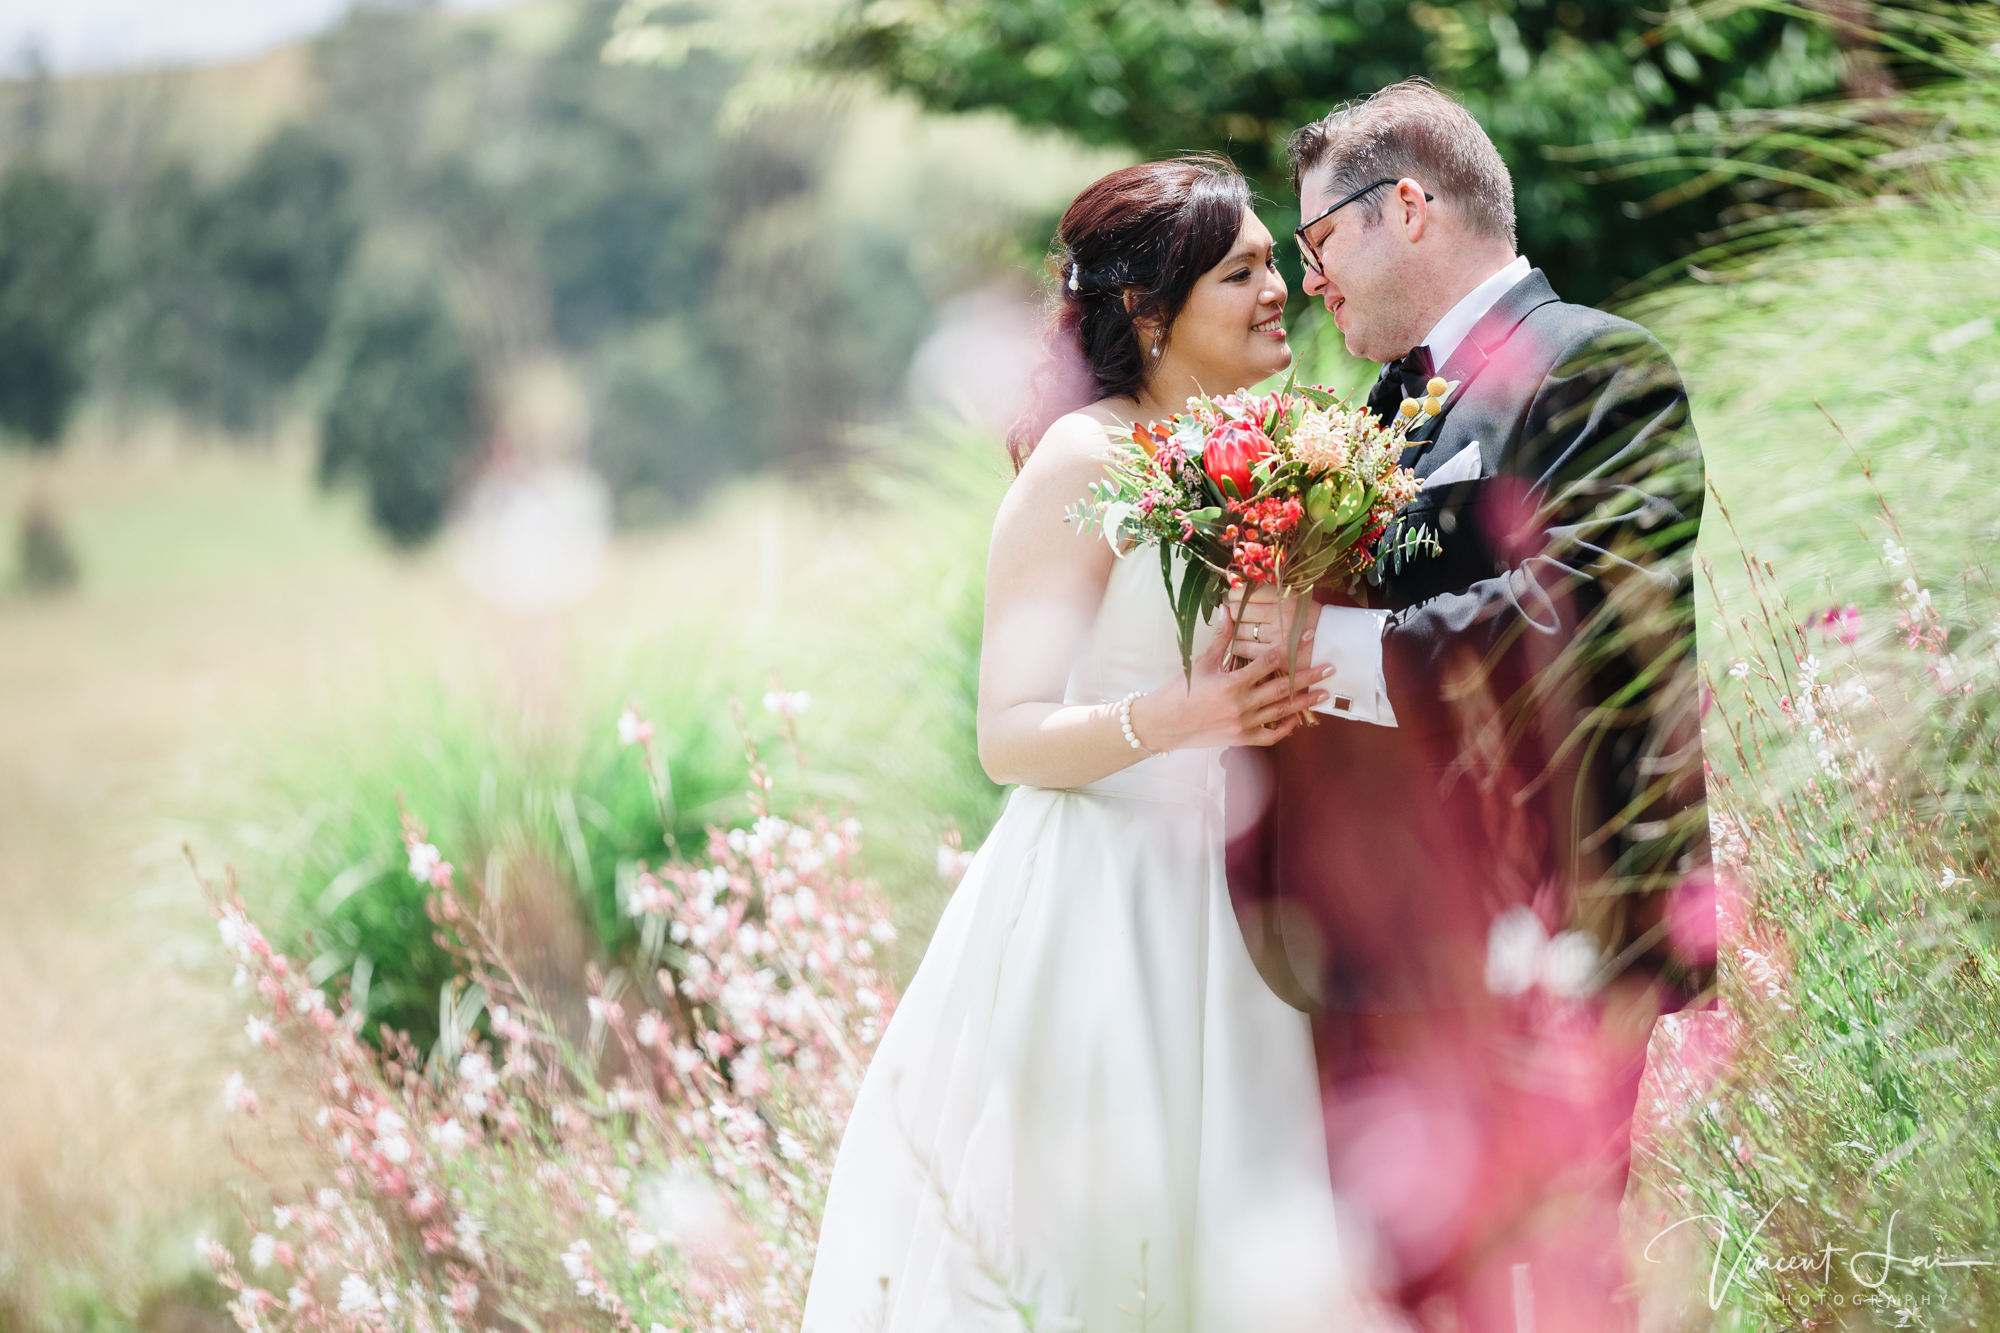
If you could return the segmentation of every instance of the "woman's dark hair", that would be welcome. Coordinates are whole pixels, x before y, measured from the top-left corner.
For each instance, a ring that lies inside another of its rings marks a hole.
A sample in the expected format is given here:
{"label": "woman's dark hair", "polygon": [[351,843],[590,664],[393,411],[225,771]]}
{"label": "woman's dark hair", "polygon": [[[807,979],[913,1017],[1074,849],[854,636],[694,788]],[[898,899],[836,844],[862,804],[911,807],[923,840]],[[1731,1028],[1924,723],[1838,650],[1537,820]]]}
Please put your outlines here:
{"label": "woman's dark hair", "polygon": [[1144,319],[1168,330],[1182,310],[1197,280],[1227,257],[1240,232],[1251,197],[1245,178],[1225,157],[1202,155],[1136,165],[1106,175],[1079,194],[1061,218],[1049,266],[1059,282],[1044,339],[1044,358],[1033,377],[1029,407],[1008,433],[1007,446],[1018,470],[1048,427],[1059,417],[1105,397],[1136,397],[1151,374],[1150,344],[1134,325]]}

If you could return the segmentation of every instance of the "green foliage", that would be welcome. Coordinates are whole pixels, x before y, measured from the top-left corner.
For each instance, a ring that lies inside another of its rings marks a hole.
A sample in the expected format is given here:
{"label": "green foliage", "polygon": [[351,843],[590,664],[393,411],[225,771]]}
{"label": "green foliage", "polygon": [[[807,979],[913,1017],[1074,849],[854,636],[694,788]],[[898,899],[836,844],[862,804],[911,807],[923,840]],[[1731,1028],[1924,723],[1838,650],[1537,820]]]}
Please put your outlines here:
{"label": "green foliage", "polygon": [[[1902,623],[1871,617],[1851,647],[1799,620],[1769,573],[1754,561],[1708,648],[1717,703],[1707,722],[1712,804],[1730,934],[1723,978],[1726,1013],[1676,1019],[1654,1057],[1665,1100],[1653,1106],[1657,1147],[1642,1167],[1663,1227],[1690,1216],[1726,1280],[1712,1290],[1727,1327],[1908,1327],[1911,1310],[1929,1327],[1980,1327],[2000,1302],[1991,1264],[1934,1263],[1987,1253],[2000,1220],[1994,1205],[2000,1153],[1992,1135],[2000,1049],[1990,1017],[2000,998],[2000,946],[1993,886],[2000,821],[1992,780],[2000,603],[1979,575],[1934,605],[1901,581],[1922,571],[1897,554],[1878,564],[1874,600],[1898,609]],[[1873,1304],[1875,1321],[1849,1323],[1842,1311]],[[1720,668],[1736,657],[1741,681]]]}
{"label": "green foliage", "polygon": [[97,222],[91,205],[67,177],[35,160],[13,164],[0,181],[0,427],[38,449],[54,448],[84,384],[83,340],[98,291],[95,249]]}
{"label": "green foliage", "polygon": [[1211,149],[1230,152],[1259,187],[1278,235],[1290,197],[1284,145],[1291,131],[1339,104],[1407,76],[1424,75],[1459,95],[1492,135],[1515,177],[1522,247],[1570,299],[1596,302],[1692,249],[1694,236],[1716,225],[1719,206],[1709,199],[1675,199],[1665,188],[1698,174],[1691,166],[1662,181],[1586,180],[1544,150],[1630,137],[1640,129],[1747,107],[1782,107],[1835,89],[1841,69],[1834,42],[1812,19],[1753,7],[1678,9],[1670,20],[1618,0],[1467,0],[1454,4],[1353,0],[1228,4],[1206,0],[851,0],[820,58],[836,68],[870,70],[940,110],[1002,108],[1029,124],[1066,127],[1091,142],[1127,144],[1148,157]]}
{"label": "green foliage", "polygon": [[[375,1017],[429,1041],[438,1029],[438,992],[452,974],[422,908],[427,890],[408,875],[397,820],[399,798],[460,861],[458,868],[504,898],[511,884],[533,899],[571,905],[587,959],[625,958],[637,943],[620,894],[638,862],[662,860],[661,820],[637,750],[619,745],[614,724],[626,699],[635,699],[658,728],[652,744],[667,777],[674,839],[682,851],[701,848],[708,826],[740,819],[746,809],[743,753],[731,700],[743,700],[750,730],[780,783],[857,815],[867,827],[871,871],[885,887],[912,942],[896,962],[911,968],[950,888],[936,870],[939,835],[953,827],[976,847],[998,813],[1002,793],[978,766],[976,712],[985,540],[1002,485],[996,445],[939,423],[915,437],[878,439],[853,488],[824,503],[767,491],[730,501],[688,545],[699,553],[664,629],[641,635],[620,652],[593,651],[555,719],[528,718],[485,690],[391,687],[373,704],[268,741],[231,853],[249,898],[284,929],[284,947],[314,956],[314,979],[352,985]],[[821,701],[804,719],[813,765],[798,772],[759,702],[772,672]],[[735,561],[724,564],[718,584],[709,552],[755,540],[773,566],[755,582]]]}
{"label": "green foliage", "polygon": [[[1723,959],[1724,1016],[1680,1019],[1654,1051],[1667,1113],[1640,1171],[1658,1227],[1698,1216],[1689,1286],[1697,1291],[1718,1260],[1719,1327],[1978,1327],[2000,1303],[1991,1265],[1932,1266],[1991,1252],[2000,1157],[1992,1132],[2000,1054],[1991,1018],[2000,990],[1994,885],[2000,861],[1996,670],[2000,664],[2000,605],[1981,559],[1994,542],[1991,403],[2000,397],[1993,211],[2000,65],[1975,25],[1957,77],[1902,98],[1726,126],[1718,158],[1791,167],[1826,161],[1822,181],[1906,200],[1902,209],[1847,203],[1828,190],[1744,230],[1705,281],[1663,288],[1637,308],[1686,367],[1718,496],[1703,544],[1710,575],[1701,616],[1702,648],[1715,703],[1705,722],[1717,849],[1739,922]],[[1935,18],[1914,5],[1876,10],[1885,27],[1901,17]],[[1928,141],[1926,153],[1902,154],[1901,135]]]}
{"label": "green foliage", "polygon": [[[310,947],[314,980],[343,976],[370,1017],[429,1041],[438,1031],[438,991],[454,973],[423,908],[429,889],[409,876],[396,814],[401,803],[427,824],[435,842],[463,858],[460,868],[504,899],[508,884],[551,882],[571,891],[553,898],[572,903],[592,955],[630,944],[635,935],[617,896],[620,875],[641,859],[657,864],[665,854],[657,807],[636,753],[618,746],[613,727],[617,705],[603,699],[603,716],[578,716],[559,742],[504,721],[492,699],[433,690],[400,691],[375,711],[289,737],[281,758],[265,764],[257,814],[281,814],[247,846],[248,895],[274,915],[288,948]],[[736,816],[743,800],[743,760],[718,681],[697,669],[656,676],[657,751],[672,780],[675,837],[698,848],[706,823]]]}
{"label": "green foliage", "polygon": [[183,163],[161,163],[120,219],[112,234],[114,307],[108,312],[101,374],[113,390],[131,398],[168,402],[194,417],[239,430],[265,423],[318,353],[330,327],[337,290],[360,232],[346,162],[311,133],[292,127],[269,141],[238,175],[210,189]]}
{"label": "green foliage", "polygon": [[660,320],[605,340],[593,364],[594,437],[591,460],[614,492],[617,518],[628,525],[671,518],[677,505],[699,500],[718,479],[741,464],[731,454],[732,408],[715,350],[678,320]]}
{"label": "green foliage", "polygon": [[434,286],[416,282],[364,291],[344,326],[344,340],[321,424],[320,477],[326,485],[349,475],[363,482],[373,522],[399,546],[419,545],[437,529],[474,441],[474,366],[442,295]]}
{"label": "green foliage", "polygon": [[533,32],[509,40],[428,12],[358,8],[315,48],[327,102],[313,129],[348,161],[371,237],[419,237],[462,299],[453,304],[464,345],[487,383],[501,378],[520,349],[554,345],[580,362],[592,395],[593,461],[613,487],[619,519],[635,523],[686,514],[715,482],[778,461],[818,461],[838,454],[847,424],[882,416],[900,398],[900,377],[930,313],[931,295],[910,268],[910,239],[923,218],[884,212],[859,225],[841,218],[833,187],[849,113],[825,99],[794,100],[770,115],[726,116],[727,104],[750,75],[740,54],[704,49],[672,67],[608,64],[601,58],[617,5],[581,3],[547,9]]}
{"label": "green foliage", "polygon": [[266,385],[286,386],[310,364],[329,330],[336,290],[360,230],[350,200],[350,169],[344,160],[307,132],[293,126],[266,143],[245,171],[215,197],[213,230],[204,238],[219,283],[226,292],[218,333],[224,350]]}

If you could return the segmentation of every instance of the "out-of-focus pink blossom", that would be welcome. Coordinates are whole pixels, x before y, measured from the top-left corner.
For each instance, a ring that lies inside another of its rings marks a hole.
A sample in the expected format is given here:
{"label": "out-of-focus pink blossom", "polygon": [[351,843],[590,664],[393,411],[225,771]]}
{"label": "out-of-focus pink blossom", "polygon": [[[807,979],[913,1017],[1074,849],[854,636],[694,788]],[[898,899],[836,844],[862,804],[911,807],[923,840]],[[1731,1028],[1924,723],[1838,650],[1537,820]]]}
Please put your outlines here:
{"label": "out-of-focus pink blossom", "polygon": [[[859,853],[860,824],[813,813],[788,821],[759,804],[749,827],[712,832],[706,862],[643,868],[628,909],[649,920],[650,939],[673,941],[673,968],[645,978],[637,1005],[593,985],[584,1007],[597,1031],[620,1037],[581,1056],[542,996],[522,992],[476,885],[461,890],[420,821],[403,811],[403,841],[441,931],[461,944],[466,981],[484,989],[491,1038],[464,1031],[447,1059],[426,1055],[392,1033],[371,1047],[261,934],[236,902],[212,901],[225,948],[243,970],[258,1008],[244,1030],[315,1091],[316,1111],[300,1127],[327,1184],[275,1206],[249,1249],[254,1264],[278,1264],[291,1279],[284,1304],[240,1276],[226,1247],[213,1246],[210,1266],[238,1296],[230,1308],[243,1326],[278,1333],[446,1332],[506,1303],[557,1314],[567,1325],[650,1326],[621,1296],[636,1265],[648,1273],[637,1289],[671,1291],[675,1333],[741,1333],[746,1327],[796,1327],[811,1257],[811,1231],[796,1220],[816,1214],[859,1072],[893,1004],[894,986],[876,970],[874,946],[896,937],[880,898],[850,871]],[[237,1075],[224,1094],[234,1109],[255,1109],[255,1096]],[[772,787],[753,755],[753,802]],[[589,1064],[599,1050],[619,1065],[601,1074]],[[566,1231],[528,1225],[527,1217],[559,1219]]]}
{"label": "out-of-focus pink blossom", "polygon": [[629,747],[650,740],[654,734],[654,727],[651,722],[643,718],[634,704],[628,704],[617,720],[617,733],[621,745]]}
{"label": "out-of-focus pink blossom", "polygon": [[241,1072],[232,1072],[225,1081],[222,1096],[222,1103],[225,1110],[255,1116],[259,1107],[257,1093],[247,1086]]}
{"label": "out-of-focus pink blossom", "polygon": [[1857,641],[1862,623],[1862,613],[1857,605],[1851,602],[1842,606],[1830,607],[1808,619],[1807,626],[1817,628],[1823,639],[1837,642],[1843,645],[1852,645]]}

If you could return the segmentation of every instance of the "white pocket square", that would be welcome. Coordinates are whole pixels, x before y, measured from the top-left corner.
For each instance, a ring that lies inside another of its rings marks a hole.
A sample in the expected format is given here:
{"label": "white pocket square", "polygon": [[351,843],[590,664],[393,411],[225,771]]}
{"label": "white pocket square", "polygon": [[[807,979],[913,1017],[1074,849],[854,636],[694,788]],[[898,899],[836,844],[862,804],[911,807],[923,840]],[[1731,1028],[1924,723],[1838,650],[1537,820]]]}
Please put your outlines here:
{"label": "white pocket square", "polygon": [[1472,441],[1440,466],[1422,481],[1420,490],[1427,490],[1432,487],[1477,479],[1482,471],[1479,441]]}

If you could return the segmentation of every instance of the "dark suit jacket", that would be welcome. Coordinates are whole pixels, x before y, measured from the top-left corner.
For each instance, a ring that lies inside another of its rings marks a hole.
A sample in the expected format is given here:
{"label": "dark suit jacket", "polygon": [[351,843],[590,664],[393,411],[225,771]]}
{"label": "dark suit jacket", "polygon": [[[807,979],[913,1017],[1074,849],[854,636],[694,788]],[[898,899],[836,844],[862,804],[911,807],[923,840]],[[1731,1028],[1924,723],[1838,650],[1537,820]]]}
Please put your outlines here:
{"label": "dark suit jacket", "polygon": [[1384,674],[1398,728],[1325,718],[1269,750],[1233,753],[1231,880],[1260,969],[1295,1002],[1357,1012],[1449,1009],[1487,1002],[1486,945],[1494,917],[1517,904],[1534,909],[1550,936],[1568,928],[1589,932],[1604,961],[1597,982],[1623,977],[1658,986],[1663,1010],[1704,998],[1713,983],[1714,925],[1699,726],[1691,568],[1704,478],[1683,384],[1663,348],[1635,323],[1561,301],[1538,269],[1507,292],[1439,371],[1461,385],[1404,460],[1426,477],[1464,449],[1480,451],[1479,479],[1428,488],[1397,519],[1431,529],[1444,549],[1388,569],[1367,600],[1393,612],[1384,639]]}

